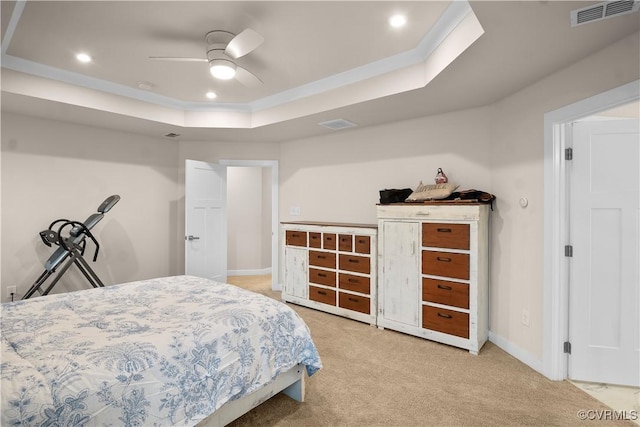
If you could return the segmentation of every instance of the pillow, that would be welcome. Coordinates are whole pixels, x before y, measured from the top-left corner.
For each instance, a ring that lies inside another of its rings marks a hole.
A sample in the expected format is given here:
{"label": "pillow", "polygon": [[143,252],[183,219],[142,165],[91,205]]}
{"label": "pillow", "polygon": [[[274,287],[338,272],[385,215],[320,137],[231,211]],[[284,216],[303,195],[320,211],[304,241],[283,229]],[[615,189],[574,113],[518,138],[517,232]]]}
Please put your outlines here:
{"label": "pillow", "polygon": [[433,200],[444,199],[451,195],[459,186],[459,185],[453,183],[449,183],[426,185],[421,182],[415,190],[405,201],[416,201]]}

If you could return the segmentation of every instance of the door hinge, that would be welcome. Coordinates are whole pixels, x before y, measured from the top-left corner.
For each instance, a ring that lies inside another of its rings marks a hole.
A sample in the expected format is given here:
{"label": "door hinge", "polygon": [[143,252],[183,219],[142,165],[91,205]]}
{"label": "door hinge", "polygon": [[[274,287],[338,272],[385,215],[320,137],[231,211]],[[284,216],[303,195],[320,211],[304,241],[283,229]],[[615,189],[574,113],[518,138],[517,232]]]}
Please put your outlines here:
{"label": "door hinge", "polygon": [[573,255],[573,249],[572,245],[566,245],[565,248],[565,257],[572,257]]}
{"label": "door hinge", "polygon": [[568,341],[567,341],[563,343],[563,352],[567,354],[571,354],[571,343]]}
{"label": "door hinge", "polygon": [[565,160],[572,160],[573,158],[573,151],[571,147],[565,149]]}

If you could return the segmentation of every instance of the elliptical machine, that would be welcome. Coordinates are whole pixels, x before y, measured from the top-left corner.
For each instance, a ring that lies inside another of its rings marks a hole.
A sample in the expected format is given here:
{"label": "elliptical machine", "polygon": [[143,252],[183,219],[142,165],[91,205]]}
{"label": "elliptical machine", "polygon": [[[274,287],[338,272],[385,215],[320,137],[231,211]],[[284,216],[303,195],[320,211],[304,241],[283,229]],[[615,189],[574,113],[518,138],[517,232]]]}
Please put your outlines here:
{"label": "elliptical machine", "polygon": [[[47,295],[70,267],[75,264],[89,282],[95,288],[105,286],[83,257],[86,246],[86,238],[91,239],[95,246],[93,262],[96,262],[99,249],[99,243],[90,231],[120,199],[120,195],[112,195],[103,201],[97,209],[97,213],[91,214],[83,223],[65,219],[59,219],[51,223],[49,227],[39,233],[44,244],[50,247],[55,244],[59,248],[49,257],[44,266],[45,270],[32,285],[22,299],[29,299],[36,291],[41,295]],[[63,266],[45,290],[40,289],[44,284],[56,271],[59,266]],[[55,225],[62,223],[56,230]]]}

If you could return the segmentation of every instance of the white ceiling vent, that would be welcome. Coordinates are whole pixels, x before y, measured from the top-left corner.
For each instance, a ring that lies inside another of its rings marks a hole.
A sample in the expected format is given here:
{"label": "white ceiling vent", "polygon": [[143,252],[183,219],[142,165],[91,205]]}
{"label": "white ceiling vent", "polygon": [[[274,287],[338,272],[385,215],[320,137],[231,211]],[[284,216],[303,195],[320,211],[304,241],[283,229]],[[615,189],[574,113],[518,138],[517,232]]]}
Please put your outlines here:
{"label": "white ceiling vent", "polygon": [[319,123],[319,125],[328,128],[332,130],[340,130],[357,126],[358,125],[354,123],[344,119],[334,119],[336,120],[332,120]]}
{"label": "white ceiling vent", "polygon": [[611,1],[599,3],[591,6],[571,11],[571,25],[576,26],[620,15],[636,12],[640,9],[640,1],[636,0],[623,0],[619,1]]}

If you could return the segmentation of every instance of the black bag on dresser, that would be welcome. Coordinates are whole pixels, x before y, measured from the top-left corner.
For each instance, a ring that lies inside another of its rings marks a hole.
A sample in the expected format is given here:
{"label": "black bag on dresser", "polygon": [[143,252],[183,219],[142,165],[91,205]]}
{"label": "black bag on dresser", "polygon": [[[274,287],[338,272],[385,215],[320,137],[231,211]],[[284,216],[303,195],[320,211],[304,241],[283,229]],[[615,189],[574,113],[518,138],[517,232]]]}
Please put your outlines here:
{"label": "black bag on dresser", "polygon": [[387,204],[404,202],[408,196],[412,194],[413,191],[409,188],[403,189],[385,189],[379,191],[380,195],[380,204]]}

